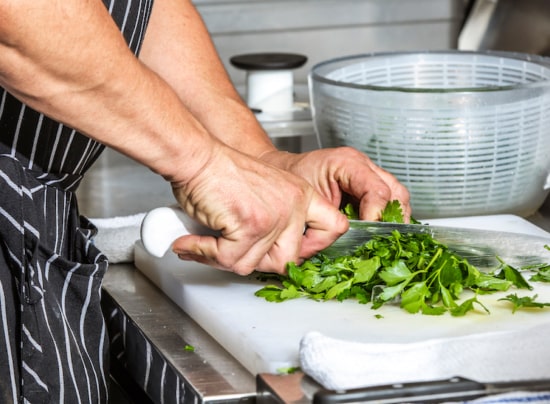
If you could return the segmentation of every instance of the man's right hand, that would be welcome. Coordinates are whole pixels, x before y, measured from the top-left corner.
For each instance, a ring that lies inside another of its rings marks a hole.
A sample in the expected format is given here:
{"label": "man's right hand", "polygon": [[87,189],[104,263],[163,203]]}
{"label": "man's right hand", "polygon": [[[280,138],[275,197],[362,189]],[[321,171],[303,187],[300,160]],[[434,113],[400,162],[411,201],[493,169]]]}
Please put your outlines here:
{"label": "man's right hand", "polygon": [[345,215],[314,191],[312,187],[303,179],[234,150],[222,144],[218,144],[207,163],[190,181],[172,183],[174,194],[183,209],[191,216],[210,228],[222,232],[220,237],[190,235],[179,238],[172,244],[173,251],[183,259],[193,260],[243,275],[256,271],[284,273],[287,261],[300,262],[331,244],[348,229],[349,224]]}

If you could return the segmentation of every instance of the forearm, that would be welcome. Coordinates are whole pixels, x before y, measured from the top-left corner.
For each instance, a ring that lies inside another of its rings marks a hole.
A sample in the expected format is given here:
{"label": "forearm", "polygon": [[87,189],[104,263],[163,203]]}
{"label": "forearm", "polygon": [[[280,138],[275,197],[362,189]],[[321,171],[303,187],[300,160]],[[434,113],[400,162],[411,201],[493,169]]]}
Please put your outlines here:
{"label": "forearm", "polygon": [[[3,0],[0,8],[0,84],[26,104],[141,162],[168,179],[180,181],[197,170],[206,159],[209,148],[203,145],[214,141],[199,122],[186,110],[176,94],[161,78],[143,65],[130,51],[101,1],[97,0],[68,0],[57,2],[45,0]],[[186,160],[185,170],[175,163]],[[184,153],[188,158],[180,159]]]}
{"label": "forearm", "polygon": [[236,91],[227,74],[200,16],[189,0],[157,0],[150,21],[140,56],[140,59],[170,83],[186,106],[212,134],[230,146],[254,156],[258,156],[275,148],[272,144],[253,114]]}

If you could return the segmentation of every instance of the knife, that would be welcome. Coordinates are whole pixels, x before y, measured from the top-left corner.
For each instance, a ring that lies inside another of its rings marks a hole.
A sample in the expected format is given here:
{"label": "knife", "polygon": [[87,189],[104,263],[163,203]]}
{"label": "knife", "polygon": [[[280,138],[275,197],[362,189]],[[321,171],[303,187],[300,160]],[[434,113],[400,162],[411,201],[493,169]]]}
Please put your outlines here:
{"label": "knife", "polygon": [[[550,380],[546,379],[534,380],[523,380],[493,383],[483,383],[460,377],[455,377],[448,379],[368,387],[340,392],[328,390],[321,390],[316,392],[313,397],[313,404],[358,403],[356,402],[381,404],[418,402],[423,403],[462,402],[478,398],[508,393],[515,393],[516,397],[508,398],[509,402],[542,402],[547,399],[550,388]],[[488,401],[492,403],[502,403],[507,402],[505,397],[497,398]],[[524,392],[540,392],[537,396],[529,398]],[[524,397],[519,396],[518,392],[523,392]]]}
{"label": "knife", "polygon": [[[509,265],[516,266],[534,265],[550,263],[550,252],[544,247],[550,244],[550,235],[546,237],[519,233],[417,224],[404,224],[350,220],[350,227],[348,231],[322,252],[330,257],[351,254],[358,247],[373,237],[389,235],[396,230],[403,234],[429,234],[437,241],[446,245],[454,252],[466,259],[473,265],[483,268],[493,267],[499,263],[497,256]],[[187,234],[193,234],[219,236],[219,232],[215,232],[190,218],[184,211],[177,207],[161,207],[152,210],[146,214],[141,225],[141,240],[147,252],[156,257],[163,257],[177,238]]]}
{"label": "knife", "polygon": [[180,208],[175,205],[170,207],[161,207],[153,209],[146,214],[141,224],[140,231],[141,241],[146,251],[151,255],[158,258],[162,258],[170,248],[173,242],[178,238],[190,234],[201,235],[205,235],[217,237],[220,233],[209,228],[196,221],[189,216]]}
{"label": "knife", "polygon": [[357,220],[350,220],[350,229],[331,245],[322,251],[326,256],[333,257],[352,254],[355,249],[374,237],[390,235],[394,230],[402,234],[427,234],[437,241],[447,246],[451,250],[460,256],[466,259],[473,265],[487,268],[499,263],[497,256],[511,266],[523,266],[550,263],[550,251],[544,247],[550,244],[550,237],[538,236],[528,234],[488,230],[418,224],[405,224],[382,222],[373,222]]}

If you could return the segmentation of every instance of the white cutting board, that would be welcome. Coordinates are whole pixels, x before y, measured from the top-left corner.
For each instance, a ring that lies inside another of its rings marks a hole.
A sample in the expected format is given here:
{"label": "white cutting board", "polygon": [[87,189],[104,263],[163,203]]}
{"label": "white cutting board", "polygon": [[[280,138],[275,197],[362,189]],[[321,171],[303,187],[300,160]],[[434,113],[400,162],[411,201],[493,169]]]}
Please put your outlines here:
{"label": "white cutting board", "polygon": [[[299,366],[299,341],[308,331],[318,331],[327,336],[358,342],[389,342],[402,343],[503,330],[516,330],[550,321],[550,309],[522,310],[512,314],[510,307],[504,302],[496,302],[502,295],[488,295],[478,297],[491,311],[490,316],[482,311],[470,312],[465,317],[412,315],[397,307],[385,306],[377,310],[353,301],[335,302],[317,302],[306,299],[297,299],[280,303],[271,303],[253,295],[264,284],[253,277],[242,277],[196,263],[181,261],[170,251],[162,259],[149,255],[138,240],[135,250],[135,265],[141,271],[211,335],[244,366],[253,374],[264,373],[278,373],[278,369]],[[550,237],[548,233],[520,217],[509,215],[496,215],[476,217],[426,220],[429,224],[516,232]],[[538,294],[538,301],[550,303],[550,284],[533,283],[534,291],[514,290],[506,293],[517,293],[521,296]]]}

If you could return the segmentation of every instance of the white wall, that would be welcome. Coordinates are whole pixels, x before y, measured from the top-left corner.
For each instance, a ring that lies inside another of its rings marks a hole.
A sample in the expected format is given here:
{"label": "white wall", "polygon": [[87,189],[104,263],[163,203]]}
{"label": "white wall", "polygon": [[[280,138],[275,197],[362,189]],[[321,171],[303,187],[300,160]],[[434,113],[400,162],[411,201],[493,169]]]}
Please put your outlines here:
{"label": "white wall", "polygon": [[309,59],[305,66],[295,71],[295,81],[305,83],[311,67],[318,62],[346,55],[379,51],[448,49],[457,47],[457,40],[465,10],[465,0],[194,0],[195,4],[203,17],[218,50],[235,84],[240,87],[245,81],[245,73],[231,66],[229,60],[231,56],[247,53],[270,52],[287,52],[303,54]]}

